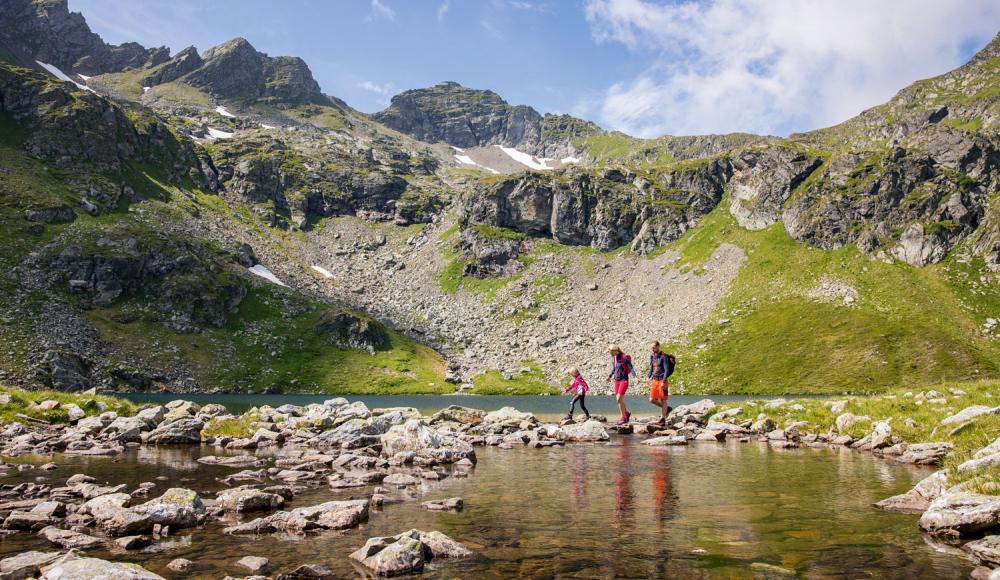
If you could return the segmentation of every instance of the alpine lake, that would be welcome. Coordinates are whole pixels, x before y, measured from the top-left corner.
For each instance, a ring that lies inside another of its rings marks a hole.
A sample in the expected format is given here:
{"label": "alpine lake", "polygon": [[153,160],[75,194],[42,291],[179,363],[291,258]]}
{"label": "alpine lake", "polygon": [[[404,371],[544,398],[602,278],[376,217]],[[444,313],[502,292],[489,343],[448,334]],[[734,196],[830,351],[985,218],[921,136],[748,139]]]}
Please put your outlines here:
{"label": "alpine lake", "polygon": [[[917,516],[879,511],[872,503],[906,491],[932,470],[895,463],[843,448],[776,449],[759,442],[696,442],[684,447],[651,447],[640,444],[644,436],[613,435],[610,441],[544,449],[477,447],[478,463],[469,476],[422,482],[417,488],[389,489],[385,506],[373,510],[367,523],[349,531],[254,537],[223,535],[223,527],[242,520],[211,521],[201,528],[179,530],[138,552],[92,551],[98,558],[135,562],[167,578],[216,578],[245,575],[234,563],[247,554],[269,558],[274,576],[303,564],[322,564],[343,577],[361,576],[347,557],[370,537],[393,535],[413,528],[440,531],[477,552],[473,559],[432,561],[420,578],[948,578],[968,576],[972,562],[929,543],[917,528]],[[12,470],[0,483],[11,486],[26,480],[58,486],[74,473],[85,473],[110,484],[156,482],[157,488],[186,487],[208,497],[227,487],[219,480],[240,468],[199,464],[199,456],[227,454],[206,446],[142,446],[115,457],[55,456],[13,458],[10,463],[58,463],[58,471]],[[426,414],[454,403],[491,410],[510,405],[553,422],[565,414],[568,398],[553,397],[400,396],[396,397],[348,397],[373,407],[414,406]],[[201,395],[183,397],[200,403],[221,402],[237,414],[254,405],[305,404],[330,397]],[[289,507],[368,497],[368,488],[335,490],[321,484],[298,493]],[[27,533],[0,537],[0,559],[25,550],[50,550],[45,541]],[[463,497],[463,511],[434,513],[420,507],[423,500]],[[613,399],[594,395],[588,403],[592,413],[613,416]],[[184,557],[197,563],[196,570],[181,575],[168,570],[168,562]],[[162,402],[179,396],[134,395],[135,402]],[[636,413],[651,414],[649,404],[638,398],[628,401]],[[670,401],[675,406],[701,398],[676,396]],[[257,455],[281,455],[280,449],[258,450]]]}

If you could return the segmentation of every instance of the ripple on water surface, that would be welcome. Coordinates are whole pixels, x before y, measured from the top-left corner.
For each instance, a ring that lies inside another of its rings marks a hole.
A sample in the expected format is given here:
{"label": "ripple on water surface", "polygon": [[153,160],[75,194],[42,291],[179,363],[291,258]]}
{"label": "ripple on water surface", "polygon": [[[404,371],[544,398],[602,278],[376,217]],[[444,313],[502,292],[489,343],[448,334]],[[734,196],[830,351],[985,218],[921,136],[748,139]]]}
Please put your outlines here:
{"label": "ripple on water surface", "polygon": [[[908,489],[928,471],[890,463],[846,450],[775,450],[758,443],[701,444],[659,449],[639,444],[641,439],[620,437],[607,444],[583,444],[551,449],[478,449],[479,463],[471,477],[428,482],[417,492],[390,491],[398,500],[413,492],[406,502],[388,504],[359,529],[302,536],[235,537],[222,535],[222,523],[210,523],[203,529],[183,531],[138,553],[94,552],[94,556],[137,562],[170,578],[166,563],[181,556],[199,563],[201,569],[191,577],[217,578],[227,574],[243,575],[234,563],[246,554],[269,557],[277,573],[304,563],[323,563],[345,577],[356,574],[346,556],[371,536],[396,534],[411,528],[439,530],[475,549],[481,555],[472,561],[434,563],[422,577],[508,578],[513,576],[602,578],[623,577],[740,578],[763,572],[760,563],[783,567],[806,577],[940,578],[965,576],[971,568],[966,560],[937,552],[925,544],[916,527],[916,516],[883,512],[870,507],[873,502]],[[217,479],[236,469],[195,464],[197,456],[216,452],[207,448],[145,448],[117,458],[56,457],[59,471],[11,473],[2,484],[43,477],[55,484],[80,471],[113,483],[137,484],[161,476],[158,487],[187,486],[210,497],[224,487]],[[334,499],[365,496],[365,491],[334,492],[323,486],[299,494],[291,506],[304,506]],[[32,535],[21,533],[0,539],[0,557],[28,549],[50,549]],[[463,496],[466,510],[456,514],[421,510],[418,500]]]}

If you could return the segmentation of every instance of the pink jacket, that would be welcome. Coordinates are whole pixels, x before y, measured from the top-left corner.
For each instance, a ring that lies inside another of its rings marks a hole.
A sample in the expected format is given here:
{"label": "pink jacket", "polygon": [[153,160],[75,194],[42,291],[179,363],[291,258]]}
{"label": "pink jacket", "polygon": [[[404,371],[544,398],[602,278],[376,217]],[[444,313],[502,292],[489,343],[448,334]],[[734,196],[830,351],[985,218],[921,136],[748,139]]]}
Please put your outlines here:
{"label": "pink jacket", "polygon": [[567,393],[575,390],[576,393],[581,395],[586,394],[589,390],[589,386],[584,379],[582,374],[576,376],[570,386],[565,389],[563,393]]}

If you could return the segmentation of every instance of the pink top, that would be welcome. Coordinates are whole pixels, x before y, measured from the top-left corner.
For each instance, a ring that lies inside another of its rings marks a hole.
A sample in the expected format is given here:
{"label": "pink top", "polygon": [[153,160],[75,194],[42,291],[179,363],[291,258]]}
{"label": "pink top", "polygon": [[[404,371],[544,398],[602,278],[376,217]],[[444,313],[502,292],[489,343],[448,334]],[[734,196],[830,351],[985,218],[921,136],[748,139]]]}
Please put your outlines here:
{"label": "pink top", "polygon": [[589,390],[589,386],[586,382],[581,373],[574,378],[574,379],[570,386],[565,389],[564,393],[576,390],[574,391],[578,394],[586,394]]}

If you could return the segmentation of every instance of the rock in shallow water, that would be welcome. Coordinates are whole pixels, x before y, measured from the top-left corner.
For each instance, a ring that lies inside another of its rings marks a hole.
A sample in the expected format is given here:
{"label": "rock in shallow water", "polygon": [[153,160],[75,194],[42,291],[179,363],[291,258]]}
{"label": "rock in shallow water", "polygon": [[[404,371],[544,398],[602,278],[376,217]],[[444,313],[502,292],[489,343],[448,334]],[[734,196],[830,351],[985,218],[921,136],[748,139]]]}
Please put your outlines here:
{"label": "rock in shallow water", "polygon": [[159,576],[136,564],[127,563],[111,562],[95,558],[77,557],[69,553],[67,556],[40,569],[44,580],[166,580]]}
{"label": "rock in shallow water", "polygon": [[921,516],[919,524],[922,529],[931,534],[953,538],[967,537],[1000,525],[1000,497],[958,492],[943,495],[932,501],[926,512]]}
{"label": "rock in shallow water", "polygon": [[413,529],[395,536],[370,538],[363,547],[351,554],[349,558],[377,576],[396,576],[423,570],[425,563],[433,559],[466,558],[473,556],[473,552],[460,543],[437,531],[427,532]]}

